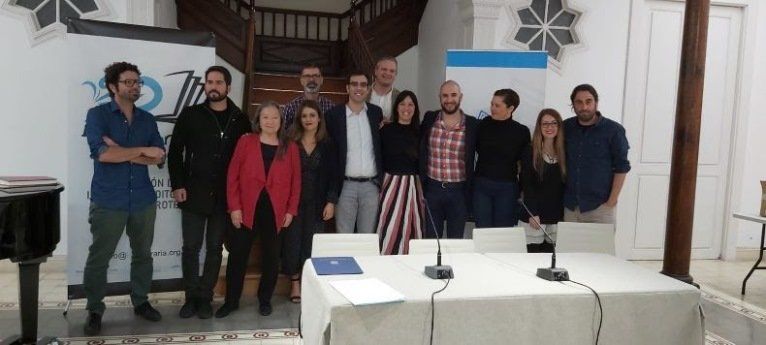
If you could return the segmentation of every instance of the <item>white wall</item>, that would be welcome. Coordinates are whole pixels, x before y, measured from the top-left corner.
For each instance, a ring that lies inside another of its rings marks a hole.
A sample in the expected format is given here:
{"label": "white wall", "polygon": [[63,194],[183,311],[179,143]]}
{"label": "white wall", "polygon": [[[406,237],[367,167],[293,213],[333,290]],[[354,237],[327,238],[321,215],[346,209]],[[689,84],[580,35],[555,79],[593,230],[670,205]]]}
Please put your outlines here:
{"label": "white wall", "polygon": [[419,53],[418,87],[416,93],[419,99],[422,114],[427,110],[439,109],[438,88],[445,79],[445,58],[447,49],[461,49],[468,48],[464,43],[462,23],[458,11],[457,0],[443,0],[439,1],[429,1],[427,5],[419,27],[418,49]]}
{"label": "white wall", "polygon": [[[23,20],[6,12],[0,12],[0,47],[2,47],[0,73],[7,82],[0,94],[0,104],[4,105],[0,116],[0,175],[48,175],[58,178],[66,187],[67,181],[67,149],[66,145],[67,125],[67,72],[65,54],[65,39],[60,37],[47,40],[31,47]],[[125,23],[127,16],[127,0],[115,0],[110,2],[113,12],[111,17],[98,19]],[[55,252],[57,255],[66,253],[67,212],[62,211],[62,238]],[[66,190],[61,196],[61,205],[63,211],[67,208]],[[82,169],[93,169],[89,166]]]}
{"label": "white wall", "polygon": [[398,66],[397,69],[397,77],[395,83],[395,87],[400,90],[410,90],[414,92],[418,92],[419,78],[418,72],[419,70],[419,49],[417,45],[412,47],[398,56],[397,57]]}
{"label": "white wall", "polygon": [[[579,36],[584,42],[583,46],[571,52],[567,52],[568,56],[559,73],[549,68],[546,84],[546,107],[556,108],[565,118],[575,115],[571,110],[569,98],[572,89],[577,85],[583,83],[592,84],[599,93],[599,108],[604,115],[618,122],[622,120],[623,97],[630,10],[630,1],[598,0],[569,0],[570,5],[584,13],[577,26]],[[514,4],[516,9],[523,4],[529,4],[528,0],[507,1],[503,13],[498,19],[495,36],[497,40],[495,47],[499,49],[518,49],[505,42],[511,26],[510,3]]]}
{"label": "white wall", "polygon": [[[761,196],[760,180],[766,180],[766,115],[766,84],[762,82],[766,79],[766,29],[766,4],[762,1],[751,1],[752,5],[746,10],[746,33],[744,43],[746,47],[744,59],[745,66],[742,73],[744,81],[741,92],[745,93],[746,99],[740,110],[740,116],[745,116],[744,131],[739,135],[744,135],[743,159],[743,172],[741,178],[735,182],[734,190],[742,191],[738,200],[733,201],[732,210],[758,214],[760,208]],[[760,244],[760,234],[761,226],[751,222],[739,221],[733,221],[732,226],[738,247],[751,248],[757,248]]]}

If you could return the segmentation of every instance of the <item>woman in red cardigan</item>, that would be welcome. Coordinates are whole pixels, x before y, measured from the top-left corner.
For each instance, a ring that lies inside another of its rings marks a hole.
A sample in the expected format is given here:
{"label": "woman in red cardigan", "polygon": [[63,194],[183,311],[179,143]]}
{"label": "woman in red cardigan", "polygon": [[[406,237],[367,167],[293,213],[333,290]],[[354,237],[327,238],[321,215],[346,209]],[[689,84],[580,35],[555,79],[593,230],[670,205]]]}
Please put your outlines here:
{"label": "woman in red cardigan", "polygon": [[250,249],[256,233],[261,236],[262,250],[262,276],[258,290],[259,308],[260,314],[266,316],[272,313],[271,299],[277,281],[280,253],[279,231],[290,225],[298,210],[301,182],[301,172],[299,151],[296,144],[288,140],[282,129],[280,112],[277,103],[267,100],[258,107],[253,125],[253,134],[245,135],[239,139],[228,169],[227,184],[227,200],[232,222],[235,228],[228,236],[229,252],[226,274],[226,292],[225,303],[216,311],[216,317],[222,318],[238,308]]}

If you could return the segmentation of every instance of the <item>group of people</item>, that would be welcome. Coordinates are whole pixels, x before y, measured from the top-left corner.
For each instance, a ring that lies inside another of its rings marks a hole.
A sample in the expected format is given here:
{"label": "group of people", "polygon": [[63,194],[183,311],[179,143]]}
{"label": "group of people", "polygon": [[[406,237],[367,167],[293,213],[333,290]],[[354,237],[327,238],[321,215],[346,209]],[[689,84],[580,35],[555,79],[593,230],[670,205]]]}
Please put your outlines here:
{"label": "group of people", "polygon": [[[598,93],[588,84],[576,86],[570,97],[576,116],[564,121],[555,109],[541,109],[533,131],[512,118],[521,101],[512,89],[496,90],[490,102],[491,115],[480,120],[463,112],[461,85],[449,79],[439,88],[440,109],[421,115],[416,94],[394,88],[398,64],[392,56],[376,61],[374,82],[363,72],[351,72],[346,79],[347,103],[338,105],[320,94],[323,77],[317,65],[304,66],[299,77],[304,93],[284,106],[271,101],[261,102],[251,119],[230,100],[231,74],[222,66],[212,66],[204,73],[206,102],[185,108],[177,119],[167,152],[172,194],[182,211],[182,264],[185,299],[179,317],[223,318],[238,309],[250,251],[256,235],[261,238],[262,274],[258,289],[259,311],[264,316],[272,313],[271,300],[280,270],[292,279],[290,300],[299,304],[302,265],[311,255],[312,235],[324,231],[326,221],[334,218],[337,233],[379,233],[381,254],[407,254],[409,239],[440,237],[463,238],[466,222],[472,214],[477,227],[511,227],[523,220],[530,252],[551,251],[551,240],[544,237],[541,226],[554,236],[558,221],[613,222],[616,202],[630,166],[627,157],[628,145],[623,127],[598,112]],[[94,163],[89,220],[93,237],[84,273],[88,315],[84,333],[91,335],[100,333],[108,263],[124,230],[128,235],[133,253],[131,265],[131,298],[136,315],[157,322],[162,316],[147,300],[152,274],[151,244],[153,239],[156,197],[148,176],[147,166],[165,162],[165,148],[152,115],[134,106],[143,84],[137,66],[121,61],[105,68],[105,82],[113,101],[91,108],[86,117],[85,134]],[[221,264],[224,243],[229,252],[226,273],[225,303],[214,313],[211,303]],[[199,254],[204,242],[206,255],[200,276]]]}

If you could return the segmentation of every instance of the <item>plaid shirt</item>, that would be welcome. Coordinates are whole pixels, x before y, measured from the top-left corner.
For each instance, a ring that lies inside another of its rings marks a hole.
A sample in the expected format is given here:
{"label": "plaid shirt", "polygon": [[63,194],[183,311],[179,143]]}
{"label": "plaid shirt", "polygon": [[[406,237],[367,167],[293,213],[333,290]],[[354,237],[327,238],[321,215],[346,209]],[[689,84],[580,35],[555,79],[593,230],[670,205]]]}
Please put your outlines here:
{"label": "plaid shirt", "polygon": [[436,123],[431,131],[429,139],[429,145],[431,149],[429,153],[428,166],[428,175],[431,179],[442,182],[461,182],[466,180],[465,161],[465,116],[456,127],[451,129],[446,127],[443,121],[442,114],[440,113]]}
{"label": "plaid shirt", "polygon": [[[283,128],[287,129],[288,128],[293,125],[295,114],[298,110],[305,99],[304,94],[295,98],[288,103],[284,105],[282,110],[283,118]],[[322,113],[322,116],[326,115],[329,110],[334,107],[334,103],[329,99],[321,95],[320,94],[316,100]]]}

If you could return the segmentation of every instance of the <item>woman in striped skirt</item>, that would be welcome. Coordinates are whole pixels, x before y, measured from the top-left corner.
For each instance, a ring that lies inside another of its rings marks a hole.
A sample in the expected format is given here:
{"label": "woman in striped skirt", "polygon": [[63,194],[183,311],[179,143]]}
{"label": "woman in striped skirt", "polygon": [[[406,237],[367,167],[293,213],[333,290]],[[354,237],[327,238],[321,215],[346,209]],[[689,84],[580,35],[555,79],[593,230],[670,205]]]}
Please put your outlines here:
{"label": "woman in striped skirt", "polygon": [[421,238],[425,220],[424,216],[425,212],[422,189],[418,175],[418,156],[419,110],[417,98],[412,91],[406,90],[400,93],[396,99],[391,123],[383,126],[380,133],[382,142],[383,162],[385,176],[381,190],[379,219],[377,231],[380,239],[381,253],[385,255],[408,253],[409,240]]}

